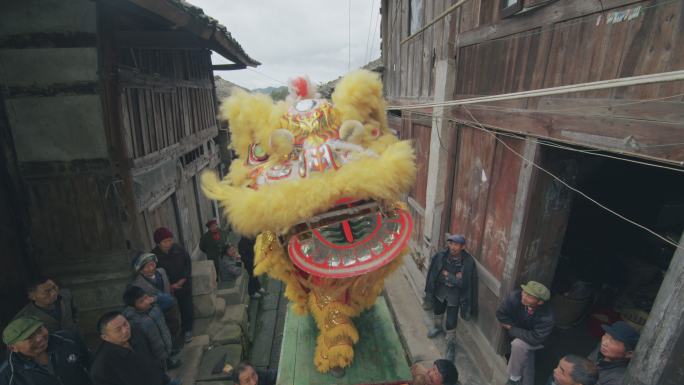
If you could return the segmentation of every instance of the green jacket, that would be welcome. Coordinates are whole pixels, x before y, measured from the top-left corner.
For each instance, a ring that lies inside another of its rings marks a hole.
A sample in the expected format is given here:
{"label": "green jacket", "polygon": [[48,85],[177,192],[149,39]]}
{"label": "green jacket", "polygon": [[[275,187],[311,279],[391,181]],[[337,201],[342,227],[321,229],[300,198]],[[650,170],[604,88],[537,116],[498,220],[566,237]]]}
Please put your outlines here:
{"label": "green jacket", "polygon": [[220,237],[218,241],[214,239],[213,234],[209,231],[205,232],[201,237],[199,246],[200,250],[206,254],[209,260],[219,260],[221,256],[225,254],[228,247],[228,241],[227,232],[219,229]]}
{"label": "green jacket", "polygon": [[50,333],[60,330],[67,330],[73,333],[80,334],[77,324],[76,313],[76,309],[73,303],[70,291],[66,289],[61,289],[56,304],[59,308],[59,314],[62,316],[58,319],[51,314],[37,306],[32,302],[29,303],[16,314],[15,318],[27,316],[33,316],[41,320]]}

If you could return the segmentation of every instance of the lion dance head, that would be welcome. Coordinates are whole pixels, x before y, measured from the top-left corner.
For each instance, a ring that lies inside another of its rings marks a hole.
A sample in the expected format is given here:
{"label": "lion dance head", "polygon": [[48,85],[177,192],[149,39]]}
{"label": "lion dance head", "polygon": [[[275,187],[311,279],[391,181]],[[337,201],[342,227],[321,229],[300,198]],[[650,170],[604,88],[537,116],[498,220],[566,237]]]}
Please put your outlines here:
{"label": "lion dance head", "polygon": [[292,81],[288,101],[275,103],[267,96],[237,90],[222,104],[221,113],[230,125],[232,147],[239,158],[232,163],[229,174],[221,181],[211,171],[202,175],[202,187],[207,196],[220,202],[226,216],[236,231],[244,236],[255,237],[255,274],[267,274],[286,283],[285,293],[297,314],[311,313],[320,331],[313,361],[320,372],[347,367],[353,362],[353,346],[360,336],[351,319],[372,306],[383,287],[385,278],[400,265],[412,230],[412,221],[401,200],[413,183],[415,175],[415,155],[409,142],[399,140],[387,125],[381,82],[377,74],[362,70],[350,73],[340,80],[330,101],[316,97],[307,78],[298,78]]}

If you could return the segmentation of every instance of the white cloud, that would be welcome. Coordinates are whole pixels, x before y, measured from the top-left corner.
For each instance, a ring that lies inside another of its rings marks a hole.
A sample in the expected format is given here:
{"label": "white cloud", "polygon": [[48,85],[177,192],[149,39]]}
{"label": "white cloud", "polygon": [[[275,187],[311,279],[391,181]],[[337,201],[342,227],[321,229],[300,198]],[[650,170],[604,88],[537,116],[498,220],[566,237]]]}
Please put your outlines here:
{"label": "white cloud", "polygon": [[[350,39],[351,43],[351,69],[358,68],[380,56],[380,0],[351,0],[351,23],[349,17],[349,1],[292,0],[288,1],[244,0],[190,0],[191,3],[203,9],[205,13],[222,23],[250,56],[263,64],[254,70],[248,69],[233,71],[216,71],[215,73],[230,81],[250,89],[271,86],[278,86],[295,76],[307,74],[313,82],[324,82],[335,79],[348,71]],[[212,57],[214,64],[229,63],[215,52]],[[371,42],[373,47],[370,56],[368,52]]]}

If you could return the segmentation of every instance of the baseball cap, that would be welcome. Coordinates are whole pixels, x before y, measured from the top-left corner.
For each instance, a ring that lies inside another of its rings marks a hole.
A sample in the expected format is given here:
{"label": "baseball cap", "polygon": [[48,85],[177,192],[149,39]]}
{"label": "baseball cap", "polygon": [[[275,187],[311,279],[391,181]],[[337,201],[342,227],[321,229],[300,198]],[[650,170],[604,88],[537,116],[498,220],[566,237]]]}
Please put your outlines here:
{"label": "baseball cap", "polygon": [[550,292],[546,286],[536,281],[530,281],[526,284],[521,285],[522,290],[528,294],[537,298],[544,301],[548,301],[550,298]]}
{"label": "baseball cap", "polygon": [[449,242],[453,242],[461,244],[465,244],[466,242],[466,240],[464,236],[460,234],[452,234],[447,237],[447,241]]}
{"label": "baseball cap", "polygon": [[601,326],[603,330],[615,339],[620,341],[624,343],[627,350],[634,350],[637,344],[640,334],[633,328],[627,323],[623,321],[618,321],[610,325],[603,325]]}
{"label": "baseball cap", "polygon": [[2,337],[3,341],[6,345],[11,345],[27,339],[39,328],[44,325],[42,321],[35,317],[28,316],[26,317],[21,317],[11,321],[3,331]]}

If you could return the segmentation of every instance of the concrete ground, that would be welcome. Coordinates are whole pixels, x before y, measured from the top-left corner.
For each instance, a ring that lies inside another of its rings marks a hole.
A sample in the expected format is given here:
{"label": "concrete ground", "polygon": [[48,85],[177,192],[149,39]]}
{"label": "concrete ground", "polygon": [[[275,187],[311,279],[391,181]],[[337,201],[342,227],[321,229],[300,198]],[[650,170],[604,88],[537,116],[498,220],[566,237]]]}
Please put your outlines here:
{"label": "concrete ground", "polygon": [[[444,333],[431,340],[427,338],[428,327],[432,324],[432,315],[422,309],[421,299],[417,297],[415,293],[409,285],[407,277],[402,267],[385,282],[385,296],[395,319],[395,324],[403,343],[410,363],[419,363],[429,368],[435,360],[444,357],[446,350],[446,345]],[[461,385],[483,385],[487,384],[478,367],[464,349],[465,344],[461,336],[457,336],[458,343],[456,353],[455,364],[459,372],[459,380]]]}

